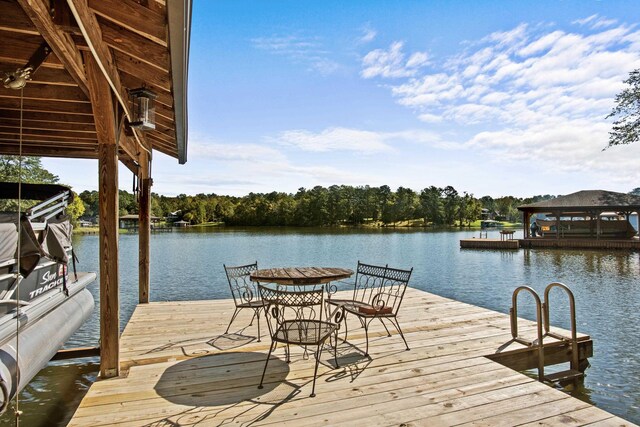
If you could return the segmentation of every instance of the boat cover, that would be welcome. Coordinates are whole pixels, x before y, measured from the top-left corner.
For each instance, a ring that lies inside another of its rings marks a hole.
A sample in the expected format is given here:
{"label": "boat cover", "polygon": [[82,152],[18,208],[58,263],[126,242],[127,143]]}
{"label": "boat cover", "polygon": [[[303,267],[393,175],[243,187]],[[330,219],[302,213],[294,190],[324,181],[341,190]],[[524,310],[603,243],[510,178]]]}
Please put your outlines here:
{"label": "boat cover", "polygon": [[[0,237],[2,252],[0,252],[0,262],[4,263],[20,258],[20,273],[26,278],[37,265],[44,253],[28,219],[23,214],[19,221],[15,214],[1,214],[0,219],[3,224]],[[20,252],[18,255],[18,224],[21,228],[20,238]]]}
{"label": "boat cover", "polygon": [[[27,217],[23,214],[18,222],[17,214],[10,214],[2,213],[0,217],[0,264],[20,258],[20,273],[26,278],[36,266],[43,256],[60,263],[67,264],[69,260],[65,249],[71,247],[71,237],[72,227],[67,218],[55,219],[50,220],[42,233],[37,237]],[[20,252],[18,255],[18,223],[21,228]]]}
{"label": "boat cover", "polygon": [[[24,183],[20,184],[15,182],[0,182],[0,199],[18,199],[20,195],[23,200],[46,200],[59,194],[66,191],[69,191],[69,187],[56,184],[38,184]],[[73,200],[73,192],[70,192],[69,197],[70,197],[69,201]],[[21,185],[21,191],[19,188]]]}

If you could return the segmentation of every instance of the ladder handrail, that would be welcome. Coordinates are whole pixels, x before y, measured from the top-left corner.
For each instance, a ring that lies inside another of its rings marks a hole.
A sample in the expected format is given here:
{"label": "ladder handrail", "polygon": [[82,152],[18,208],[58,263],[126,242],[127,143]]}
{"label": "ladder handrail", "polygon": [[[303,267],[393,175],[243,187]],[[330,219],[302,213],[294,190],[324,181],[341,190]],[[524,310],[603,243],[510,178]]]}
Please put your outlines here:
{"label": "ladder handrail", "polygon": [[544,357],[543,334],[543,304],[535,290],[528,286],[523,285],[515,289],[512,296],[512,306],[510,310],[511,329],[511,333],[514,341],[530,346],[533,346],[533,342],[528,341],[518,336],[518,331],[517,300],[518,294],[522,291],[528,291],[533,296],[536,303],[536,317],[538,341],[538,378],[540,382],[544,381]]}
{"label": "ladder handrail", "polygon": [[545,334],[559,339],[567,339],[558,334],[550,333],[550,322],[549,317],[550,301],[549,297],[551,289],[557,287],[564,290],[567,294],[569,299],[571,323],[571,337],[572,353],[571,368],[578,370],[579,364],[579,360],[577,340],[577,329],[576,320],[575,299],[572,291],[565,285],[559,282],[553,282],[546,286],[544,293],[544,302],[543,306],[544,310],[544,320]]}

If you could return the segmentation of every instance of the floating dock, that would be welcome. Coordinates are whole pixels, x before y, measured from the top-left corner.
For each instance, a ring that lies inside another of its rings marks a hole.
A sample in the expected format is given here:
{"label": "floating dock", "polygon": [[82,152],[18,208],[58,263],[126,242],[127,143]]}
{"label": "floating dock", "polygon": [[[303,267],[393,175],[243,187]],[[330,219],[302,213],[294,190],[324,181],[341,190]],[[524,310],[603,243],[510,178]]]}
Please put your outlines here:
{"label": "floating dock", "polygon": [[633,250],[640,250],[640,240],[636,239],[615,240],[609,239],[567,239],[543,238],[509,239],[476,238],[460,239],[460,247],[470,249],[503,249],[516,250],[520,248],[556,248],[579,249],[610,249]]}
{"label": "floating dock", "polygon": [[500,239],[478,238],[472,238],[470,239],[464,239],[460,240],[460,247],[468,249],[500,249],[515,250],[519,249],[519,241],[514,239],[506,240]]}
{"label": "floating dock", "polygon": [[[350,319],[348,344],[341,342],[338,349],[339,368],[333,367],[333,353],[327,349],[322,355],[314,399],[309,397],[313,375],[313,356],[305,357],[303,349],[292,346],[291,364],[285,363],[283,348],[278,347],[269,364],[263,389],[257,388],[270,342],[266,326],[262,321],[262,340],[258,343],[256,323],[249,327],[250,312],[241,312],[228,335],[223,333],[235,306],[231,300],[150,303],[138,306],[122,335],[120,358],[124,373],[120,377],[94,382],[68,426],[261,425],[369,425],[442,426],[466,424],[481,425],[585,425],[616,426],[633,424],[511,369],[535,368],[537,362],[536,351],[512,341],[508,315],[408,288],[399,316],[399,320],[411,349],[407,352],[399,335],[388,336],[379,322],[372,323],[370,334],[370,358],[363,357],[364,331],[356,327],[357,319]],[[545,338],[545,362],[568,361],[570,350],[561,342]],[[579,355],[584,359],[592,354],[592,342],[589,336],[579,335]],[[520,335],[535,335],[535,322],[519,320]]]}

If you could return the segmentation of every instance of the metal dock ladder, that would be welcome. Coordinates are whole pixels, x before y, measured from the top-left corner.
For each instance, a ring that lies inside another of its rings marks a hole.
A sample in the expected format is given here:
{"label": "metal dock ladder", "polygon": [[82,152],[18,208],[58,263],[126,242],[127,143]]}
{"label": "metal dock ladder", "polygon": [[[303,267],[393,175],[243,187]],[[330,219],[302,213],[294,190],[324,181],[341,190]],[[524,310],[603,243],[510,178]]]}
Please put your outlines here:
{"label": "metal dock ladder", "polygon": [[[542,382],[563,382],[577,379],[583,377],[586,366],[580,366],[576,324],[575,301],[574,295],[568,287],[561,283],[555,282],[550,284],[545,288],[544,295],[544,301],[543,303],[535,290],[527,286],[521,286],[515,289],[512,296],[512,306],[510,310],[511,331],[513,340],[530,347],[536,346],[538,350],[538,379]],[[549,312],[550,306],[550,301],[549,296],[551,289],[556,287],[563,289],[567,294],[569,299],[571,323],[571,337],[566,337],[550,330]],[[522,338],[518,333],[517,302],[518,294],[522,291],[527,291],[532,295],[536,303],[537,340],[532,341]],[[544,348],[543,339],[547,336],[558,340],[570,346],[571,359],[570,360],[570,369],[558,372],[548,375],[544,374],[545,361],[544,356]]]}
{"label": "metal dock ladder", "polygon": [[[581,370],[579,359],[579,354],[577,338],[577,332],[575,306],[575,299],[571,290],[565,285],[559,282],[555,282],[550,284],[545,288],[543,310],[544,308],[544,323],[545,335],[565,342],[571,346],[571,352],[570,369],[551,374],[544,377],[545,380],[551,382],[562,382],[582,378],[584,369]],[[571,337],[567,337],[551,331],[549,318],[550,304],[549,293],[555,287],[556,287],[564,290],[568,296],[570,307]]]}

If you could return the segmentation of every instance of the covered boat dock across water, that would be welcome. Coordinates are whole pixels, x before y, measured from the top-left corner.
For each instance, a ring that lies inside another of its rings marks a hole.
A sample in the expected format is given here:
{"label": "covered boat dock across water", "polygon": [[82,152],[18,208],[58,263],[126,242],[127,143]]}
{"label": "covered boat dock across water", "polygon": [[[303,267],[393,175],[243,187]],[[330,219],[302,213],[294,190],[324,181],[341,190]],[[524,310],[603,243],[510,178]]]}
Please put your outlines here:
{"label": "covered boat dock across water", "polygon": [[636,229],[628,222],[631,215],[640,213],[640,196],[601,190],[585,190],[551,199],[518,207],[523,213],[523,238],[520,242],[520,247],[569,247],[592,248],[640,248]]}

